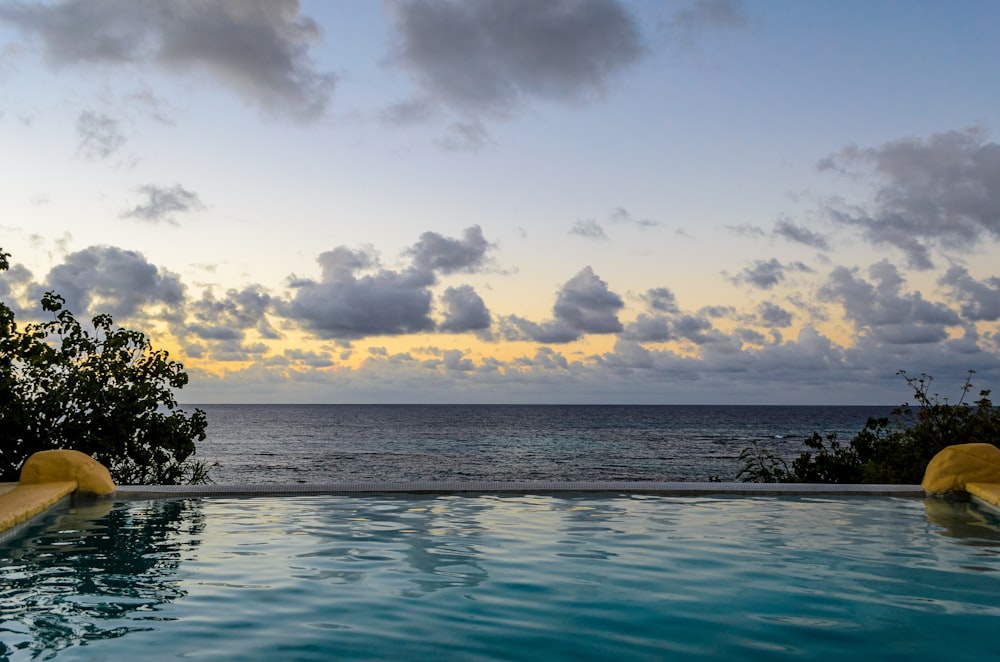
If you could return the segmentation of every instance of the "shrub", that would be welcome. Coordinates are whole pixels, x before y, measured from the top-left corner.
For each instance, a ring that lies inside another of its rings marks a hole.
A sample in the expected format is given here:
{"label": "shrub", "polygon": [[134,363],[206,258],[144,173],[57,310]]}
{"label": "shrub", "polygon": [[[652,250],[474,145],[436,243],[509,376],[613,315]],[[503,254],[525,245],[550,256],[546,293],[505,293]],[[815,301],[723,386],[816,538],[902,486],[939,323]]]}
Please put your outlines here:
{"label": "shrub", "polygon": [[892,412],[891,418],[871,418],[846,447],[833,434],[824,437],[814,432],[804,443],[809,449],[793,461],[791,470],[785,477],[747,470],[747,459],[741,454],[744,467],[738,476],[757,482],[860,483],[893,484],[920,484],[927,465],[934,455],[947,446],[962,443],[989,443],[1000,447],[1000,409],[994,408],[989,398],[990,390],[980,391],[978,400],[971,404],[965,401],[971,389],[974,371],[970,370],[957,403],[952,404],[929,394],[932,377],[923,373],[918,377],[910,377],[903,371],[899,372],[914,393],[915,407],[906,402]]}
{"label": "shrub", "polygon": [[[207,423],[204,412],[196,409],[190,416],[178,409],[173,390],[181,388],[189,381],[181,363],[170,360],[166,351],[153,349],[144,333],[116,327],[109,315],[99,315],[92,320],[93,331],[86,329],[64,306],[66,300],[51,291],[41,299],[42,310],[53,314],[55,319],[18,328],[11,308],[0,302],[0,480],[16,480],[23,461],[36,451],[65,448],[82,451],[107,466],[118,484],[170,484],[207,481],[207,465],[194,460],[195,440],[204,440]],[[9,255],[0,251],[0,271],[7,270]]]}

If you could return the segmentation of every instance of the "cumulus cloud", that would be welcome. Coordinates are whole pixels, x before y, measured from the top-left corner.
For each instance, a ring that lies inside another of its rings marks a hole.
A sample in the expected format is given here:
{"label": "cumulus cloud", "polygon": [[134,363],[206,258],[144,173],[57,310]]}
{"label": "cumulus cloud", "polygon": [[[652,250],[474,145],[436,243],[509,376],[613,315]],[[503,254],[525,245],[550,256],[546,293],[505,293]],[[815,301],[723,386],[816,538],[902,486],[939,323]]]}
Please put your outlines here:
{"label": "cumulus cloud", "polygon": [[553,310],[554,319],[540,324],[515,316],[506,319],[507,335],[510,339],[525,338],[544,343],[563,343],[575,341],[586,334],[600,334],[617,333],[624,330],[617,313],[625,306],[620,296],[609,290],[606,282],[601,280],[588,265],[560,288]]}
{"label": "cumulus cloud", "polygon": [[793,319],[793,315],[788,311],[782,307],[769,301],[764,301],[758,307],[758,314],[761,321],[764,325],[774,327],[783,328],[791,326]]}
{"label": "cumulus cloud", "polygon": [[639,342],[665,342],[679,339],[673,330],[670,317],[663,315],[651,315],[642,313],[637,316],[636,320],[626,326],[622,334],[623,338]]}
{"label": "cumulus cloud", "polygon": [[869,334],[877,341],[890,344],[938,343],[948,337],[947,327],[961,325],[961,320],[956,312],[943,304],[927,301],[920,292],[904,292],[905,282],[895,266],[884,260],[871,266],[868,272],[870,282],[858,276],[857,270],[838,267],[832,271],[819,293],[820,300],[841,303],[846,317],[853,322],[859,334]]}
{"label": "cumulus cloud", "polygon": [[624,6],[616,0],[553,0],[545,3],[532,0],[482,0],[470,3],[447,0],[393,0],[390,4],[396,32],[393,54],[395,62],[412,73],[423,95],[465,113],[506,114],[532,97],[574,101],[602,96],[614,75],[640,58],[644,50],[636,23]]}
{"label": "cumulus cloud", "polygon": [[589,239],[607,240],[607,236],[604,231],[603,227],[594,219],[582,219],[576,221],[569,232],[571,234]]}
{"label": "cumulus cloud", "polygon": [[483,300],[470,285],[466,285],[447,288],[441,296],[441,302],[444,308],[445,317],[440,326],[440,331],[455,333],[462,333],[470,331],[484,331],[490,328],[492,321],[490,313]]}
{"label": "cumulus cloud", "polygon": [[641,297],[647,304],[651,310],[659,312],[674,313],[679,312],[674,293],[669,288],[661,287],[648,289]]}
{"label": "cumulus cloud", "polygon": [[117,120],[105,114],[92,111],[84,111],[77,118],[76,129],[79,141],[76,153],[86,160],[102,160],[111,156],[121,148],[126,142],[126,138]]}
{"label": "cumulus cloud", "polygon": [[[400,271],[379,268],[377,256],[373,252],[339,247],[321,254],[317,260],[321,268],[322,280],[292,278],[289,284],[295,291],[293,299],[278,306],[283,314],[298,321],[308,330],[322,338],[346,341],[371,336],[427,332],[435,329],[432,313],[432,294],[429,288],[436,284],[438,274],[471,273],[489,266],[487,251],[492,247],[477,225],[464,230],[462,238],[449,238],[433,232],[426,232],[404,253],[411,258],[410,266]],[[449,297],[449,312],[462,312],[466,317],[445,320],[458,324],[463,320],[471,324],[475,293],[457,288]]]}
{"label": "cumulus cloud", "polygon": [[308,50],[320,37],[320,29],[314,20],[300,14],[299,0],[218,0],[214,2],[189,2],[185,0],[164,0],[157,2],[136,2],[132,0],[66,0],[49,4],[8,2],[0,5],[0,20],[39,38],[52,65],[152,65],[175,71],[194,71],[212,76],[250,103],[267,112],[303,120],[317,119],[325,111],[334,83],[334,76],[316,71]]}
{"label": "cumulus cloud", "polygon": [[1000,320],[1000,278],[992,277],[981,282],[972,278],[964,267],[954,266],[947,271],[939,280],[940,284],[949,288],[952,295],[960,304],[960,311],[963,317],[971,321],[995,321]]}
{"label": "cumulus cloud", "polygon": [[413,268],[422,271],[439,271],[445,274],[457,272],[473,273],[486,265],[486,255],[488,250],[493,247],[485,238],[480,226],[477,225],[464,229],[462,239],[448,238],[433,232],[424,232],[414,246],[405,252],[413,258]]}
{"label": "cumulus cloud", "polygon": [[736,284],[747,284],[762,289],[771,289],[784,280],[786,272],[790,270],[809,273],[813,271],[810,267],[798,261],[787,264],[782,263],[776,259],[765,260],[757,260],[750,266],[743,269],[735,276],[729,279]]}
{"label": "cumulus cloud", "polygon": [[983,131],[972,129],[935,134],[926,139],[908,138],[891,142],[875,148],[848,147],[820,161],[819,169],[847,173],[860,172],[879,183],[875,194],[867,204],[851,208],[832,204],[828,206],[829,216],[839,223],[860,228],[868,239],[877,245],[895,246],[905,254],[910,266],[920,269],[932,269],[931,248],[967,250],[974,247],[982,237],[1000,238],[1000,144],[986,141]]}
{"label": "cumulus cloud", "polygon": [[830,248],[828,239],[823,235],[802,226],[797,225],[787,220],[781,220],[775,226],[773,234],[793,242],[799,243],[818,250],[826,251]]}
{"label": "cumulus cloud", "polygon": [[193,334],[203,340],[243,340],[248,329],[255,329],[263,339],[276,339],[281,336],[271,325],[266,315],[272,303],[272,296],[259,286],[251,285],[238,290],[229,289],[222,298],[218,298],[210,291],[204,292],[201,298],[189,303],[188,310],[190,317],[185,323],[184,330]]}
{"label": "cumulus cloud", "polygon": [[176,224],[175,214],[203,210],[205,206],[196,193],[187,189],[180,185],[165,187],[153,185],[144,185],[137,190],[145,197],[145,201],[122,213],[121,218],[130,218],[153,223],[165,222],[171,224]]}
{"label": "cumulus cloud", "polygon": [[185,289],[178,276],[150,264],[141,253],[110,246],[94,246],[65,256],[63,263],[50,270],[44,283],[36,286],[36,299],[45,291],[54,290],[66,298],[66,308],[78,314],[108,313],[116,317],[133,317],[149,306],[159,306],[166,309],[166,317],[176,317],[184,305]]}

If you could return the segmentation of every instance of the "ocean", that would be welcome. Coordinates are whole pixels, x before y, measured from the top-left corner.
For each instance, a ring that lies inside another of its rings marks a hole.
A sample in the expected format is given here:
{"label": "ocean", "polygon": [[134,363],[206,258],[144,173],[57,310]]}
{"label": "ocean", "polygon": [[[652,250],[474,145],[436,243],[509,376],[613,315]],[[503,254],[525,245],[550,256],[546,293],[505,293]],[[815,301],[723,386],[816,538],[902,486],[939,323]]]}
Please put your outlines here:
{"label": "ocean", "polygon": [[214,463],[210,476],[216,484],[439,480],[545,480],[549,481],[616,480],[680,481],[733,480],[740,467],[738,456],[753,440],[789,461],[804,450],[803,440],[813,432],[834,433],[845,443],[862,428],[869,417],[889,416],[890,407],[854,406],[730,406],[456,405],[184,405],[186,412],[201,407],[208,417],[207,439],[198,444],[197,458]]}

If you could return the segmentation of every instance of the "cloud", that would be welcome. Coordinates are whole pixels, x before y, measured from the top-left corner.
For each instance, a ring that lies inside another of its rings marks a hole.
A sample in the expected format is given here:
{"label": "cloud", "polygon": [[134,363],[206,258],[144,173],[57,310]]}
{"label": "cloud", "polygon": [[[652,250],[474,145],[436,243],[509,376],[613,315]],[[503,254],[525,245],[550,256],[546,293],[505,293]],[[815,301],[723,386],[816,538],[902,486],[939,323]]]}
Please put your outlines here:
{"label": "cloud", "polygon": [[826,210],[834,221],[861,229],[867,239],[877,245],[891,245],[903,251],[911,268],[932,269],[931,248],[971,250],[982,237],[1000,238],[1000,144],[986,141],[983,131],[970,129],[936,134],[925,140],[908,138],[884,144],[876,148],[845,147],[839,152],[820,161],[819,169],[849,174],[857,173],[874,179],[879,185],[867,205],[852,207],[830,203]]}
{"label": "cloud", "polygon": [[785,279],[785,271],[790,270],[805,272],[813,272],[811,268],[798,261],[787,264],[783,264],[775,258],[766,261],[757,259],[750,267],[743,268],[736,276],[729,278],[734,284],[747,284],[762,289],[771,289]]}
{"label": "cloud", "polygon": [[679,337],[673,330],[671,319],[663,315],[651,315],[642,312],[635,320],[626,327],[621,335],[622,338],[639,342],[665,342],[679,339]]}
{"label": "cloud", "polygon": [[154,223],[164,222],[175,225],[174,215],[178,213],[186,213],[205,209],[205,205],[201,201],[196,193],[187,189],[180,185],[175,185],[171,187],[164,187],[153,185],[144,185],[137,190],[147,198],[144,202],[121,214],[121,218],[131,218]]}
{"label": "cloud", "polygon": [[763,237],[766,233],[763,228],[747,224],[742,224],[740,225],[726,225],[725,228],[735,235],[750,237]]}
{"label": "cloud", "polygon": [[93,161],[106,159],[119,150],[126,142],[126,138],[121,129],[118,121],[108,115],[91,111],[84,111],[77,118],[76,129],[79,139],[77,152],[82,158]]}
{"label": "cloud", "polygon": [[953,297],[960,303],[960,309],[962,316],[971,321],[995,321],[1000,320],[1000,278],[994,277],[989,278],[982,282],[973,279],[964,267],[954,266],[947,271],[938,281],[941,285],[949,288]]}
{"label": "cloud", "polygon": [[448,238],[433,232],[426,232],[422,234],[416,244],[405,252],[413,258],[413,268],[423,271],[439,271],[445,274],[460,272],[472,273],[487,265],[486,252],[493,247],[485,238],[480,226],[477,225],[464,229],[462,239]]}
{"label": "cloud", "polygon": [[758,314],[762,323],[767,326],[774,327],[783,328],[791,326],[793,319],[793,315],[785,309],[769,301],[764,301],[758,307]]}
{"label": "cloud", "polygon": [[586,334],[606,334],[622,332],[623,327],[616,314],[625,306],[620,296],[609,290],[606,282],[601,280],[588,265],[560,288],[553,310],[554,319],[540,324],[515,316],[506,319],[506,332],[509,339],[528,338],[537,342],[550,343],[563,343],[575,341]]}
{"label": "cloud", "polygon": [[445,310],[445,319],[440,325],[440,330],[446,332],[459,333],[488,330],[492,323],[491,315],[483,300],[470,285],[466,285],[447,288],[441,296],[441,302]]}
{"label": "cloud", "polygon": [[185,289],[178,276],[150,264],[141,253],[110,246],[93,246],[66,256],[63,263],[50,270],[44,283],[36,286],[35,298],[39,298],[44,291],[53,290],[66,298],[66,308],[77,314],[91,314],[106,313],[116,317],[131,317],[141,313],[145,307],[158,305],[166,309],[163,315],[176,319],[181,312],[185,301]]}
{"label": "cloud", "polygon": [[797,225],[787,220],[781,220],[775,226],[773,234],[784,238],[790,241],[823,251],[829,250],[830,246],[827,238],[821,234],[812,231],[807,228]]}
{"label": "cloud", "polygon": [[961,320],[956,312],[943,304],[926,301],[920,292],[903,293],[905,283],[896,267],[884,260],[869,267],[870,282],[858,277],[857,271],[841,267],[834,268],[819,293],[820,300],[841,303],[847,319],[853,322],[859,334],[868,334],[880,342],[890,344],[917,344],[940,342],[948,337],[947,327],[961,325]]}
{"label": "cloud", "polygon": [[272,340],[282,336],[272,327],[266,315],[274,300],[261,286],[251,285],[238,290],[229,289],[222,298],[218,298],[210,291],[205,291],[199,300],[191,301],[188,306],[189,317],[185,322],[179,335],[185,331],[193,334],[203,340],[230,340],[243,341],[247,330],[255,328],[262,338]]}
{"label": "cloud", "polygon": [[466,122],[457,122],[450,125],[447,134],[436,142],[444,151],[457,152],[477,153],[490,143],[490,134],[484,125],[477,120]]}
{"label": "cloud", "polygon": [[676,13],[671,22],[674,27],[686,31],[699,31],[707,29],[737,29],[745,27],[749,24],[740,0],[692,0],[687,6]]}
{"label": "cloud", "polygon": [[646,228],[655,227],[661,225],[658,221],[647,219],[635,219],[628,210],[619,206],[611,213],[611,218],[612,223],[633,224],[641,228]]}
{"label": "cloud", "polygon": [[136,2],[132,0],[67,0],[50,4],[3,3],[0,7],[0,20],[40,38],[49,61],[56,66],[89,65],[152,65],[173,71],[194,71],[214,77],[248,102],[266,112],[302,120],[313,120],[324,114],[335,81],[332,75],[316,72],[309,53],[310,46],[320,38],[320,27],[309,17],[301,16],[298,0],[218,0],[214,2],[190,2],[186,0],[162,0],[158,2]]}
{"label": "cloud", "polygon": [[[296,292],[291,300],[278,306],[282,314],[299,322],[307,330],[322,338],[346,341],[370,336],[407,334],[434,331],[435,324],[431,316],[433,296],[429,288],[436,284],[438,274],[473,273],[491,264],[486,252],[493,246],[485,238],[479,225],[465,229],[461,239],[445,237],[435,232],[425,232],[404,254],[411,258],[411,264],[400,272],[379,268],[377,256],[370,250],[357,251],[341,246],[320,255],[317,260],[321,268],[321,281],[291,277],[289,284]],[[449,313],[465,315],[446,319],[454,324],[471,323],[475,306],[475,291],[458,288],[448,296]]]}
{"label": "cloud", "polygon": [[669,288],[661,287],[648,289],[641,297],[647,304],[651,310],[659,312],[674,313],[679,312],[674,293]]}
{"label": "cloud", "polygon": [[396,31],[393,53],[395,61],[413,74],[422,94],[463,113],[504,115],[531,98],[579,101],[603,96],[612,76],[639,59],[644,51],[637,26],[626,8],[615,0],[480,0],[476,2],[455,2],[451,0],[395,0],[390,3]]}
{"label": "cloud", "polygon": [[576,221],[569,231],[570,234],[590,239],[606,240],[608,238],[600,224],[595,219],[582,219]]}

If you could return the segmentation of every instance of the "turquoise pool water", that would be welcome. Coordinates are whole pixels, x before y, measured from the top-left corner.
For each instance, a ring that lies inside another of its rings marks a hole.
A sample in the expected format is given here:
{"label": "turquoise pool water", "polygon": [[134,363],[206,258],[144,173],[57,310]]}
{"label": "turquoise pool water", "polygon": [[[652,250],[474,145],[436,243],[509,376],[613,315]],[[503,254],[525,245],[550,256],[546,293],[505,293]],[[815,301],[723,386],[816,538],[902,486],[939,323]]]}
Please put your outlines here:
{"label": "turquoise pool water", "polygon": [[297,497],[213,498],[82,504],[48,515],[18,538],[0,546],[0,656],[12,659],[138,659],[188,657],[204,659],[435,659],[488,660],[827,659],[849,654],[870,659],[989,659],[1000,652],[1000,520],[970,504],[902,498],[733,498],[633,496],[457,496],[375,497],[301,496]]}

